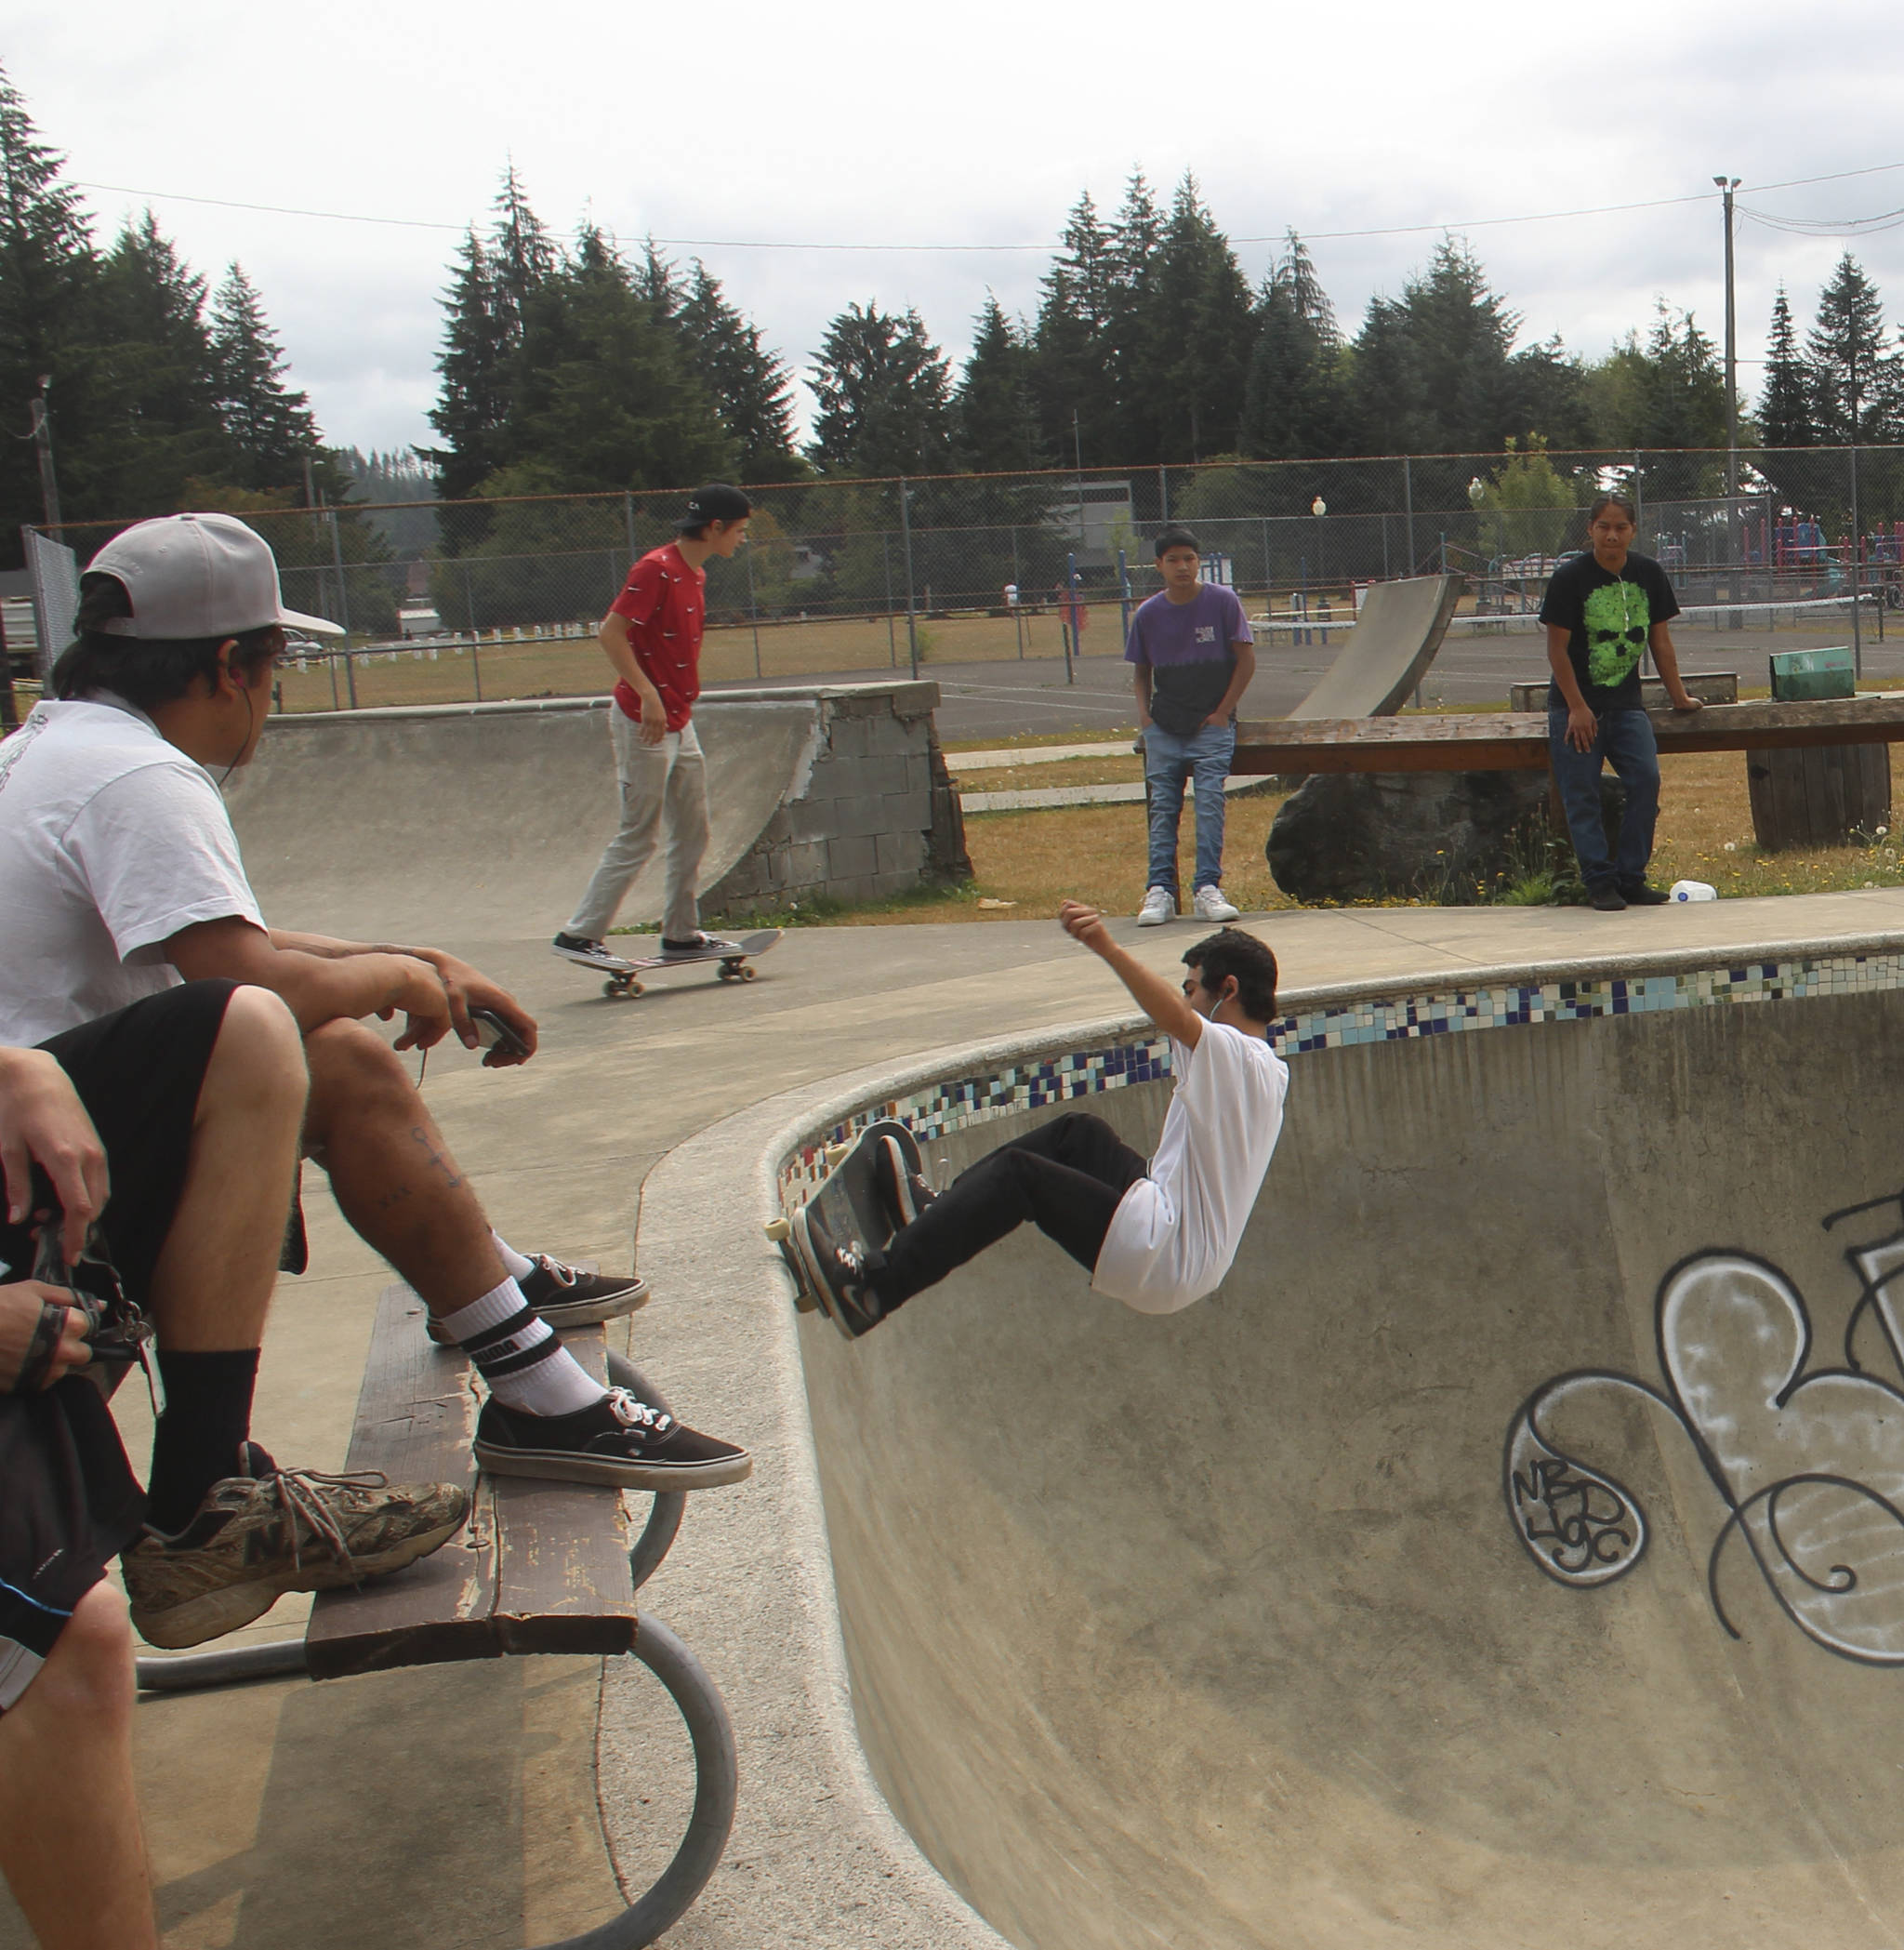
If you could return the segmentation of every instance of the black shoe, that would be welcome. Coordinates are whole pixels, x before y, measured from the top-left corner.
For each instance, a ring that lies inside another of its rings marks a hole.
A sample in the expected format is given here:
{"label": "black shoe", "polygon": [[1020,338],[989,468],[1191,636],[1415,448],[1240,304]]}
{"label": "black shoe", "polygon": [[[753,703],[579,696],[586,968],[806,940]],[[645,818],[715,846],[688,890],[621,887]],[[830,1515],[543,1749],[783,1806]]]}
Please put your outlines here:
{"label": "black shoe", "polygon": [[[624,1276],[584,1272],[546,1254],[533,1254],[534,1270],[517,1282],[525,1303],[553,1330],[595,1323],[624,1316],[645,1305],[651,1295],[644,1280],[635,1273]],[[457,1345],[434,1316],[426,1320],[430,1338],[439,1346]]]}
{"label": "black shoe", "polygon": [[803,1262],[826,1313],[843,1334],[852,1339],[863,1335],[885,1317],[885,1308],[869,1283],[870,1256],[859,1241],[837,1242],[818,1211],[810,1203],[794,1215],[794,1235]]}
{"label": "black shoe", "polygon": [[874,1179],[896,1230],[913,1223],[938,1197],[920,1169],[918,1152],[895,1134],[884,1134],[879,1138],[875,1161]]}
{"label": "black shoe", "polygon": [[1634,907],[1648,907],[1670,904],[1672,895],[1665,891],[1641,882],[1634,885],[1621,885],[1619,890],[1627,905]]}
{"label": "black shoe", "polygon": [[1615,887],[1609,884],[1592,886],[1588,892],[1589,906],[1599,911],[1606,912],[1623,911],[1629,903]]}
{"label": "black shoe", "polygon": [[602,1400],[584,1410],[559,1416],[540,1416],[508,1408],[493,1397],[485,1400],[478,1419],[472,1452],[481,1466],[492,1475],[527,1477],[661,1492],[683,1491],[736,1483],[751,1474],[751,1457],[744,1449],[694,1430],[621,1388],[611,1388]]}
{"label": "black shoe", "polygon": [[663,956],[701,957],[710,956],[724,950],[739,953],[739,943],[698,931],[692,938],[675,941],[663,936],[660,944]]}
{"label": "black shoe", "polygon": [[558,933],[551,941],[551,951],[561,958],[613,974],[626,972],[628,965],[624,959],[614,954],[602,942],[566,933]]}

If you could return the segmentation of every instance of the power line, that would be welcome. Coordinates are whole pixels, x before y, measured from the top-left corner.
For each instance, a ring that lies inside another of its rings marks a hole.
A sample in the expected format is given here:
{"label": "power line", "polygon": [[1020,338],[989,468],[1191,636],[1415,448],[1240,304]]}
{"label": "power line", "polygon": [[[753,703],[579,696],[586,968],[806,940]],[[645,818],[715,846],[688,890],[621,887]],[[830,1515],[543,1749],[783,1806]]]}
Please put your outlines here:
{"label": "power line", "polygon": [[[669,248],[900,254],[1053,254],[1052,243],[856,243],[724,238],[655,237],[654,243]],[[1306,241],[1336,241],[1421,234],[1569,219],[1712,202],[1718,192],[1710,191],[1689,195],[1562,210],[1328,232],[1301,232]],[[257,213],[464,234],[472,225],[283,206],[76,180],[73,186],[92,192]],[[1904,169],[1903,162],[1749,187],[1749,193],[1829,182]],[[1742,212],[1773,228],[1830,234],[1834,226],[1808,226],[1805,219],[1781,219],[1753,210]],[[1875,219],[1854,220],[1839,233],[1892,228],[1892,218],[1904,222],[1904,210]],[[1232,245],[1277,244],[1284,234],[1231,237]]]}

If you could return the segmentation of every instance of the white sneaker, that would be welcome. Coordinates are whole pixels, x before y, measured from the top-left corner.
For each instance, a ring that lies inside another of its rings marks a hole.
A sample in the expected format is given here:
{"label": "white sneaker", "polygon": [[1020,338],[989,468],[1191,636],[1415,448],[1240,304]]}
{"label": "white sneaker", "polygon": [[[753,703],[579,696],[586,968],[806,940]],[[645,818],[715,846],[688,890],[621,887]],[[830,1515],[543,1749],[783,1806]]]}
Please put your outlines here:
{"label": "white sneaker", "polygon": [[1175,918],[1176,910],[1175,897],[1169,889],[1159,886],[1153,886],[1148,889],[1136,917],[1137,924],[1141,926],[1153,926],[1164,923]]}
{"label": "white sneaker", "polygon": [[1220,888],[1213,883],[1197,889],[1193,909],[1197,920],[1224,922],[1238,919],[1241,910],[1226,900]]}

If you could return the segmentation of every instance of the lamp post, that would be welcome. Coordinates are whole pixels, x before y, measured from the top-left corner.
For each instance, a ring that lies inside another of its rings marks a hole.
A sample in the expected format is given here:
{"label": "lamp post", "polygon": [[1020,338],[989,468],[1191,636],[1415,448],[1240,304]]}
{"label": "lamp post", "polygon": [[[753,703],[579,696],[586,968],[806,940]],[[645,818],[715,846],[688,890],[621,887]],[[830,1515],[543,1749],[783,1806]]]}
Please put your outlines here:
{"label": "lamp post", "polygon": [[50,374],[39,377],[39,392],[30,403],[31,435],[35,446],[42,490],[45,525],[56,538],[61,530],[60,506],[55,469],[47,397],[51,380]]}
{"label": "lamp post", "polygon": [[1323,549],[1323,521],[1328,511],[1327,503],[1319,494],[1312,502],[1311,511],[1316,522],[1316,581],[1319,595],[1326,583],[1325,565]]}
{"label": "lamp post", "polygon": [[[1726,441],[1727,453],[1726,488],[1728,504],[1738,494],[1737,329],[1736,323],[1734,195],[1741,179],[1718,174],[1712,179],[1723,194],[1725,309],[1725,371]],[[1732,511],[1728,506],[1728,529]]]}

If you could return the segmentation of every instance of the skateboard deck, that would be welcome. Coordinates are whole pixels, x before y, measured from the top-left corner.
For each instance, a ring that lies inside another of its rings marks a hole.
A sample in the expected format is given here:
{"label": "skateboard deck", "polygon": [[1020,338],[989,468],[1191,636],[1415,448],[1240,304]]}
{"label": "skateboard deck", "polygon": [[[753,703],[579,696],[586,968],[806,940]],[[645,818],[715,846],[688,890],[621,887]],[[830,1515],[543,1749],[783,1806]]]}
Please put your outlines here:
{"label": "skateboard deck", "polygon": [[638,997],[645,991],[640,975],[660,969],[716,962],[718,980],[751,982],[757,975],[749,962],[771,949],[781,937],[782,930],[776,928],[754,932],[733,940],[721,936],[723,945],[690,954],[666,954],[621,960],[603,986],[604,994],[613,999]]}
{"label": "skateboard deck", "polygon": [[828,1148],[826,1175],[789,1215],[770,1222],[764,1229],[779,1245],[796,1284],[796,1306],[802,1311],[821,1310],[832,1316],[825,1287],[812,1259],[804,1222],[810,1210],[817,1208],[834,1239],[883,1251],[896,1230],[874,1173],[881,1139],[892,1135],[901,1144],[909,1172],[922,1173],[924,1164],[911,1130],[893,1120],[881,1119],[867,1126],[855,1139]]}

